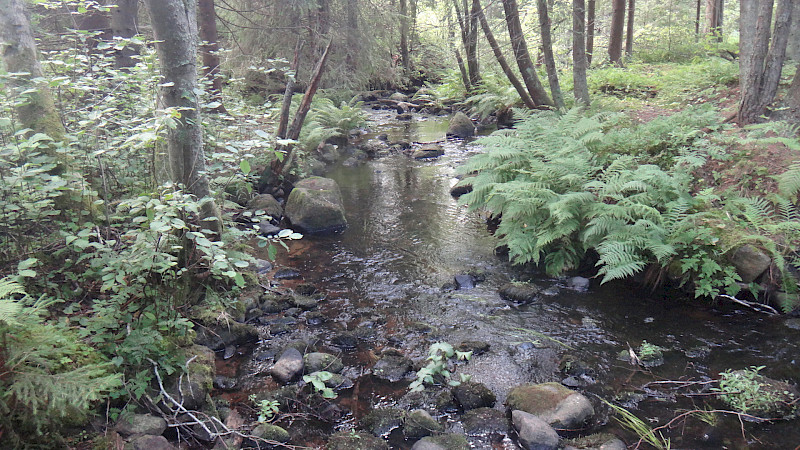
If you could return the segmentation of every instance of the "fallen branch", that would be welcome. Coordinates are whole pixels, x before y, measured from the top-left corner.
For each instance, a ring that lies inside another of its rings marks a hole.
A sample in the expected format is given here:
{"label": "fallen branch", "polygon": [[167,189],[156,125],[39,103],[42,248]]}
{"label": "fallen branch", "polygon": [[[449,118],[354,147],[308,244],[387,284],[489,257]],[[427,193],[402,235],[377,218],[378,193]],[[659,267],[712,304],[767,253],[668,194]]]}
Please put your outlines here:
{"label": "fallen branch", "polygon": [[770,306],[762,303],[756,302],[752,302],[744,300],[739,299],[733,296],[722,294],[716,298],[722,298],[733,302],[740,305],[748,308],[752,310],[770,315],[779,315],[780,313],[776,310]]}

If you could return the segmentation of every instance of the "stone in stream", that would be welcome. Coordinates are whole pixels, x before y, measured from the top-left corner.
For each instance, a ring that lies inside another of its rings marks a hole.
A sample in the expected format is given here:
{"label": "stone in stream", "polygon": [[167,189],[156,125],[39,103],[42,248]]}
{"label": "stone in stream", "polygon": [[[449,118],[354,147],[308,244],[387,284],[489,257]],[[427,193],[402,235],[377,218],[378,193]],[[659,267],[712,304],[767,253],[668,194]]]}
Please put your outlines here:
{"label": "stone in stream", "polygon": [[266,237],[277,235],[281,231],[280,227],[274,225],[266,220],[264,220],[258,223],[258,229],[259,235]]}
{"label": "stone in stream", "polygon": [[482,407],[465,412],[462,418],[462,423],[466,434],[470,436],[487,436],[491,434],[497,434],[504,435],[508,433],[509,427],[506,415],[502,411],[487,407]]}
{"label": "stone in stream", "polygon": [[260,211],[264,211],[272,219],[277,222],[280,221],[283,216],[283,209],[279,202],[271,194],[259,194],[249,201],[247,205],[247,210],[253,213]]}
{"label": "stone in stream", "polygon": [[300,272],[292,268],[281,268],[276,271],[273,278],[277,280],[290,280],[302,278],[302,276]]}
{"label": "stone in stream", "polygon": [[514,410],[512,413],[512,421],[515,428],[518,432],[519,443],[525,450],[555,450],[558,448],[559,436],[555,430],[546,422],[534,415],[520,410]]}
{"label": "stone in stream", "polygon": [[398,408],[376,408],[369,412],[361,421],[361,426],[375,436],[384,437],[389,435],[393,430],[401,427],[405,418],[405,411]]}
{"label": "stone in stream", "polygon": [[313,352],[305,355],[304,360],[307,373],[308,372],[326,371],[333,373],[340,373],[344,367],[342,360],[334,355],[320,352]]}
{"label": "stone in stream", "polygon": [[148,414],[132,414],[122,416],[115,426],[117,432],[125,436],[150,435],[160,435],[167,429],[167,421],[161,417]]}
{"label": "stone in stream", "polygon": [[344,230],[347,226],[342,196],[338,185],[333,179],[319,177],[311,177],[298,182],[290,194],[286,204],[285,214],[291,223],[305,233],[311,234],[335,232]]}
{"label": "stone in stream", "polygon": [[259,337],[258,330],[251,325],[232,321],[217,324],[217,323],[212,324],[206,321],[210,326],[195,326],[197,333],[195,340],[196,343],[210,348],[215,351],[221,350],[230,345],[236,346],[257,341]]}
{"label": "stone in stream", "polygon": [[389,450],[389,446],[387,442],[368,433],[352,430],[350,431],[340,431],[331,436],[326,445],[326,450]]}
{"label": "stone in stream", "polygon": [[147,435],[143,435],[131,441],[125,448],[129,448],[133,450],[174,450],[178,448],[174,446],[163,436]]}
{"label": "stone in stream", "polygon": [[730,394],[720,395],[720,399],[734,409],[768,419],[783,419],[796,417],[800,410],[800,391],[794,386],[788,383],[763,376],[751,370],[738,370],[721,374],[722,378],[730,382],[732,390],[740,392]]}
{"label": "stone in stream", "polygon": [[765,253],[751,245],[743,245],[731,253],[730,260],[731,264],[735,267],[743,283],[748,283],[752,282],[768,269],[773,260]]}
{"label": "stone in stream", "polygon": [[467,411],[473,409],[484,407],[493,407],[495,403],[496,399],[495,395],[483,384],[474,382],[464,382],[452,389],[453,396],[459,404],[462,410]]}
{"label": "stone in stream", "polygon": [[352,333],[348,332],[344,332],[334,336],[331,340],[331,344],[344,350],[352,350],[358,347],[358,339],[356,335]]}
{"label": "stone in stream", "polygon": [[303,356],[296,348],[288,348],[283,353],[275,364],[270,370],[271,375],[277,380],[282,383],[287,383],[297,378],[302,372],[304,367]]}
{"label": "stone in stream", "polygon": [[372,370],[373,375],[379,378],[387,380],[391,382],[396,382],[403,379],[407,373],[411,371],[412,363],[410,359],[400,354],[385,354],[377,361]]}
{"label": "stone in stream", "polygon": [[395,120],[402,121],[408,121],[412,120],[413,116],[411,113],[399,113],[399,114],[395,116]]}
{"label": "stone in stream", "polygon": [[619,438],[612,434],[608,433],[598,433],[587,436],[566,440],[563,444],[564,450],[626,450],[627,446]]}
{"label": "stone in stream", "polygon": [[[289,442],[290,438],[288,431],[281,427],[273,424],[263,423],[255,427],[250,434],[254,436],[262,439],[284,443]],[[272,446],[266,447],[263,441],[260,445],[256,440],[247,439],[243,444],[243,448],[272,448]]]}
{"label": "stone in stream", "polygon": [[426,437],[416,442],[411,448],[411,450],[470,450],[470,446],[465,436],[457,434],[443,434],[439,435]]}
{"label": "stone in stream", "polygon": [[460,274],[454,276],[454,281],[457,289],[461,289],[465,290],[474,288],[475,284],[472,276],[467,274]]}
{"label": "stone in stream", "polygon": [[414,152],[412,155],[413,158],[418,160],[423,159],[435,158],[444,155],[444,148],[438,144],[433,143],[431,144],[425,144]]}
{"label": "stone in stream", "polygon": [[467,115],[462,112],[458,112],[450,119],[450,123],[446,135],[448,137],[466,138],[474,136],[475,132],[475,127],[471,119]]}
{"label": "stone in stream", "polygon": [[317,300],[311,297],[306,296],[302,295],[296,295],[292,297],[291,301],[294,306],[304,311],[314,310],[317,306]]}
{"label": "stone in stream", "polygon": [[455,348],[459,351],[464,352],[473,352],[471,356],[477,356],[485,353],[490,349],[490,344],[482,341],[463,341]]}
{"label": "stone in stream", "polygon": [[530,283],[523,283],[513,282],[506,284],[499,289],[500,296],[505,300],[520,304],[527,304],[538,300],[541,289],[539,287]]}
{"label": "stone in stream", "polygon": [[567,287],[574,290],[582,292],[586,292],[589,288],[590,284],[590,280],[588,278],[577,276],[569,278],[567,282]]}
{"label": "stone in stream", "polygon": [[400,92],[395,92],[389,96],[389,99],[392,100],[400,102],[408,102],[409,98],[407,95]]}
{"label": "stone in stream", "polygon": [[307,324],[313,326],[324,324],[328,319],[326,315],[320,312],[311,312],[306,314],[305,318]]}
{"label": "stone in stream", "polygon": [[506,404],[511,411],[518,410],[528,413],[534,414],[555,428],[562,429],[581,429],[594,414],[594,410],[592,404],[585,396],[558,383],[550,382],[551,383],[533,384],[519,386],[511,390],[506,399]]}
{"label": "stone in stream", "polygon": [[237,382],[235,378],[223,376],[218,374],[214,379],[213,384],[214,388],[217,389],[228,391],[232,390],[236,388]]}
{"label": "stone in stream", "polygon": [[445,428],[440,424],[426,411],[422,409],[418,409],[409,413],[406,417],[403,427],[403,434],[408,439],[419,439],[435,433],[441,433]]}

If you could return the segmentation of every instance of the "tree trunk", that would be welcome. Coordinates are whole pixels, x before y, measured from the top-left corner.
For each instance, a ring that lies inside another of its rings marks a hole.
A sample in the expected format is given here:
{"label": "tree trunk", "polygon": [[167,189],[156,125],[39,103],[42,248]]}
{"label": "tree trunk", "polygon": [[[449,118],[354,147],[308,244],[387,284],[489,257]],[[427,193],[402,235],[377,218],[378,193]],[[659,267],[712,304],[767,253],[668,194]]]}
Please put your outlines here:
{"label": "tree trunk", "polygon": [[[416,50],[417,38],[417,0],[409,0],[409,18],[410,22],[409,27],[409,49],[410,59],[413,60],[414,51]],[[413,69],[415,65],[411,64],[411,68]]]}
{"label": "tree trunk", "polygon": [[516,76],[506,60],[499,45],[494,36],[482,8],[478,10],[478,18],[487,40],[496,58],[504,73],[516,90],[526,107],[531,108],[535,108],[535,104],[523,85]]}
{"label": "tree trunk", "polygon": [[625,14],[626,0],[612,0],[612,14],[609,41],[608,50],[609,59],[610,63],[617,65],[621,65],[622,47],[622,42],[625,23]]}
{"label": "tree trunk", "polygon": [[628,0],[628,13],[627,22],[626,37],[625,52],[626,58],[630,58],[632,56],[633,46],[634,21],[635,5],[635,0]]}
{"label": "tree trunk", "polygon": [[786,55],[787,59],[791,59],[797,62],[800,62],[800,3],[796,0],[793,8],[792,17],[792,21],[789,39],[787,46]]}
{"label": "tree trunk", "polygon": [[[7,86],[13,95],[22,95],[25,99],[18,98],[15,102],[15,112],[21,128],[29,128],[35,133],[43,133],[60,142],[64,139],[65,130],[56,108],[47,82],[43,80],[43,72],[37,56],[37,50],[33,34],[21,0],[0,0],[0,35],[0,41],[3,45],[0,54],[6,72],[20,74],[7,79]],[[50,156],[63,160],[53,146]],[[62,164],[57,172],[61,173],[64,168]]]}
{"label": "tree trunk", "polygon": [[477,12],[480,8],[479,0],[472,0],[472,3],[469,17],[465,17],[465,21],[468,25],[467,34],[466,52],[470,83],[474,89],[481,81],[477,50],[478,17]]}
{"label": "tree trunk", "polygon": [[[138,8],[139,4],[138,0],[112,0],[108,2],[117,5],[111,9],[110,14],[111,18],[110,22],[111,32],[114,37],[120,37],[128,40],[138,34]],[[137,62],[134,56],[139,54],[140,50],[139,45],[126,44],[125,47],[115,53],[115,64],[116,68],[124,68],[133,67]]]}
{"label": "tree trunk", "polygon": [[515,58],[524,82],[529,93],[534,102],[538,105],[553,105],[553,103],[542,86],[530,57],[519,18],[519,13],[516,0],[502,0],[506,22]]}
{"label": "tree trunk", "polygon": [[584,0],[573,0],[573,90],[576,101],[581,103],[587,107],[590,103],[587,79],[587,59],[584,44],[585,25],[584,21],[585,17],[585,9]]}
{"label": "tree trunk", "polygon": [[455,39],[455,35],[452,26],[451,12],[448,8],[447,20],[449,37],[448,42],[454,54],[461,76],[462,81],[466,92],[470,92],[472,88],[470,83],[468,74],[464,62],[458,49],[454,43]]}
{"label": "tree trunk", "polygon": [[563,109],[565,106],[558,78],[558,74],[555,61],[552,47],[551,28],[551,24],[548,12],[547,0],[537,0],[537,9],[541,33],[542,43],[542,48],[544,56],[545,66],[551,91],[552,98],[557,109]]}
{"label": "tree trunk", "polygon": [[717,41],[722,42],[722,28],[723,6],[723,0],[706,0],[705,23],[705,32],[706,34],[714,37]]}
{"label": "tree trunk", "polygon": [[700,31],[701,5],[702,0],[696,0],[696,8],[695,29],[695,35],[696,41],[699,37]]}
{"label": "tree trunk", "polygon": [[596,0],[588,0],[587,9],[586,28],[587,26],[586,35],[586,53],[587,67],[591,66],[594,45],[595,27],[595,12]]}
{"label": "tree trunk", "polygon": [[410,72],[410,61],[408,41],[409,29],[407,5],[407,0],[399,0],[400,16],[400,46],[401,60],[404,71],[404,75],[408,76]]}
{"label": "tree trunk", "polygon": [[198,17],[200,38],[202,42],[200,46],[204,75],[210,85],[208,89],[211,101],[220,104],[216,107],[209,110],[223,114],[225,111],[222,100],[222,79],[219,74],[220,60],[218,53],[219,49],[215,7],[214,0],[198,0]]}
{"label": "tree trunk", "polygon": [[[773,0],[741,0],[740,35],[746,39],[752,39],[752,43],[743,41],[740,50],[741,65],[740,72],[740,98],[738,122],[742,125],[757,122],[775,98],[785,55],[792,15],[793,0],[779,0],[775,17],[774,31],[771,32],[771,25],[773,9]],[[755,29],[751,32],[746,29]]]}
{"label": "tree trunk", "polygon": [[167,140],[168,156],[172,180],[184,188],[202,202],[200,215],[204,227],[220,235],[222,228],[220,213],[211,195],[206,173],[202,128],[198,100],[195,93],[197,89],[197,35],[198,37],[196,3],[191,0],[144,0],[151,20],[163,81],[160,91],[160,101],[163,106],[177,110],[181,115],[174,128],[167,127]]}
{"label": "tree trunk", "polygon": [[351,71],[358,72],[360,65],[360,59],[358,56],[360,53],[360,47],[359,43],[360,39],[359,26],[359,9],[358,0],[347,0],[346,6],[347,22],[346,37],[347,47],[346,62]]}
{"label": "tree trunk", "polygon": [[795,75],[787,93],[787,97],[786,102],[789,107],[793,110],[796,118],[800,121],[800,70],[798,70]]}

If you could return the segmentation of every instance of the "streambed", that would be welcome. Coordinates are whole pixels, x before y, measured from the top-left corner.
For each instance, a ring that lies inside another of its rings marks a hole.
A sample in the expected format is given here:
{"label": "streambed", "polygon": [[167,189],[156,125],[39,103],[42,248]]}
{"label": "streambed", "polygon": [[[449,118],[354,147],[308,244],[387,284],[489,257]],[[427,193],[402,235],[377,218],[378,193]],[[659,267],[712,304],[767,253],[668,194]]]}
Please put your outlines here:
{"label": "streambed", "polygon": [[[266,374],[273,357],[284,344],[301,339],[318,350],[339,354],[347,367],[344,373],[353,380],[353,387],[340,391],[333,423],[295,420],[292,434],[308,445],[323,445],[327,433],[359,427],[359,420],[373,408],[400,405],[412,378],[394,383],[373,378],[369,371],[384,349],[393,348],[415,360],[423,360],[433,342],[481,341],[490,345],[488,351],[457,367],[457,373],[472,375],[472,380],[485,384],[496,396],[499,410],[510,388],[530,382],[562,381],[570,377],[563,370],[565,360],[578,361],[589,370],[567,381],[594,399],[597,415],[593,423],[597,431],[614,432],[630,445],[639,439],[608,418],[608,411],[598,398],[621,403],[654,426],[663,425],[683,410],[724,407],[706,393],[692,397],[675,396],[670,384],[646,384],[655,381],[684,380],[707,381],[725,370],[764,365],[763,374],[776,379],[800,381],[800,334],[791,319],[766,317],[728,307],[690,302],[675,292],[649,292],[636,285],[617,283],[602,286],[594,279],[586,290],[570,289],[568,278],[553,279],[533,269],[514,267],[494,252],[494,240],[480,216],[467,210],[449,195],[459,165],[482,148],[474,142],[445,141],[445,156],[432,160],[416,161],[401,152],[350,167],[336,165],[325,175],[337,181],[344,197],[349,228],[341,234],[306,238],[291,244],[291,251],[278,257],[277,265],[297,269],[303,280],[279,282],[275,289],[293,288],[299,283],[310,283],[326,295],[318,309],[326,319],[319,324],[304,319],[303,313],[289,321],[292,332],[277,334],[259,344],[252,358],[229,370],[241,378],[240,392],[226,395],[232,400],[279,387]],[[713,426],[693,418],[664,434],[672,439],[672,448],[796,448],[800,443],[798,421],[743,425],[734,417],[724,417]],[[362,138],[427,142],[445,139],[446,118],[415,115],[413,121],[399,122],[388,112],[370,112],[370,132]],[[664,365],[644,370],[618,358],[619,353],[646,341],[664,348]],[[497,289],[513,280],[534,282],[544,290],[540,301],[517,307],[501,299]],[[474,448],[518,448],[512,437],[490,439],[470,438]],[[455,274],[482,273],[486,280],[469,289],[452,289]],[[457,433],[461,428],[458,414],[444,415],[438,420]],[[392,448],[409,448],[413,443],[394,433],[389,438]],[[357,336],[355,349],[335,344],[341,334]]]}

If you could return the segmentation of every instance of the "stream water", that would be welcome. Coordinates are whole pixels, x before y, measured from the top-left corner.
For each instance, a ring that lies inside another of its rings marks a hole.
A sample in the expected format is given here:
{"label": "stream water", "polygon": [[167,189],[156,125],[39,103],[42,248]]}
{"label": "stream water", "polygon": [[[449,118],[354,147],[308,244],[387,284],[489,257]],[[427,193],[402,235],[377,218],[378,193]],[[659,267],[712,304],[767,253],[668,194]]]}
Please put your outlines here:
{"label": "stream water", "polygon": [[[667,384],[644,386],[652,381],[712,379],[721,371],[764,365],[763,374],[775,379],[800,381],[800,333],[787,318],[771,318],[725,306],[691,302],[673,292],[650,292],[638,286],[619,283],[600,286],[596,279],[585,292],[567,288],[567,278],[553,279],[533,269],[514,267],[493,252],[495,242],[481,217],[459,205],[450,195],[458,165],[481,148],[473,142],[444,142],[445,155],[434,160],[416,161],[403,154],[395,154],[352,167],[334,166],[327,175],[338,182],[344,198],[349,228],[341,234],[299,240],[276,264],[294,268],[327,295],[319,308],[330,320],[316,327],[299,320],[293,333],[263,342],[262,347],[275,347],[283,340],[311,337],[319,342],[318,347],[339,353],[357,381],[356,388],[340,392],[338,401],[346,415],[327,430],[351,428],[372,407],[394,405],[407,390],[408,381],[397,383],[380,382],[367,374],[381,349],[393,346],[414,359],[424,359],[431,342],[484,341],[491,349],[457,368],[491,389],[498,396],[498,410],[510,389],[520,384],[563,380],[558,364],[568,355],[592,369],[579,383],[588,396],[622,403],[654,427],[665,424],[682,410],[724,407],[710,396],[681,397]],[[800,427],[796,420],[769,424],[741,423],[734,417],[724,417],[713,426],[691,418],[663,434],[671,438],[673,448],[796,448],[800,443]],[[388,113],[370,112],[372,121],[366,140],[387,133],[390,139],[424,142],[443,139],[446,128],[445,118],[418,117],[410,122],[395,122]],[[545,289],[541,301],[516,308],[499,297],[497,288],[512,280],[531,281]],[[618,353],[645,341],[663,347],[665,364],[644,370],[618,358]],[[487,280],[471,289],[443,291],[442,286],[470,270],[483,271]],[[632,445],[638,439],[608,418],[607,409],[596,401],[598,430],[613,432]],[[330,342],[333,336],[345,331],[355,332],[361,340],[355,350],[341,351]],[[490,444],[473,441],[475,448],[518,448],[510,439]],[[249,392],[275,387],[263,381],[250,385]],[[394,438],[392,448],[409,448],[411,444]],[[244,370],[258,373],[257,363],[250,361]],[[457,417],[441,418],[457,429]],[[319,444],[321,439],[308,438],[308,444]]]}

